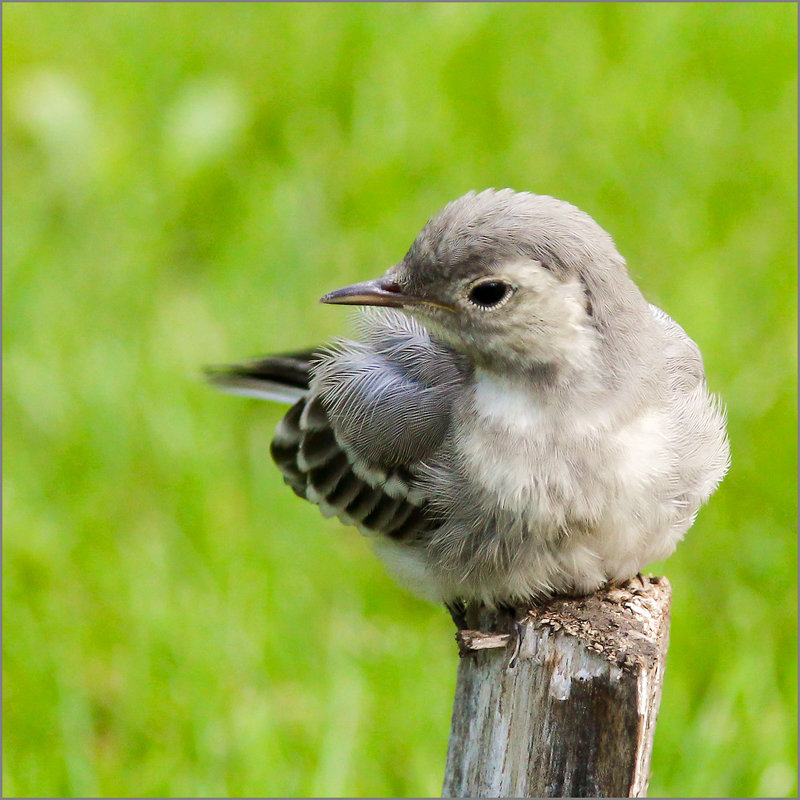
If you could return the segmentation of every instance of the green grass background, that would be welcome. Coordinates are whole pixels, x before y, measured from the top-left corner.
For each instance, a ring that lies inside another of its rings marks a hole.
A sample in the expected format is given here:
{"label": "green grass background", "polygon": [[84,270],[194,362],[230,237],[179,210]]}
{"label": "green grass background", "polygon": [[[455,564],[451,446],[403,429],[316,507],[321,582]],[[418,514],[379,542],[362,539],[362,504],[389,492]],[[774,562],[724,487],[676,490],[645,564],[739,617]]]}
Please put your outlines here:
{"label": "green grass background", "polygon": [[449,617],[394,585],[359,534],[321,517],[284,487],[266,449],[281,408],[213,393],[198,380],[200,366],[317,343],[349,330],[346,311],[316,304],[323,291],[379,274],[402,256],[417,230],[442,204],[472,188],[511,186],[565,198],[589,212],[612,233],[645,295],[675,317],[701,346],[711,387],[728,403],[733,470],[675,555],[662,567],[674,586],[672,639],[653,761],[651,795],[788,795],[796,792],[796,9],[793,4],[279,5],[275,4],[3,4],[3,491],[3,774],[5,795],[437,795],[441,785],[457,659]]}

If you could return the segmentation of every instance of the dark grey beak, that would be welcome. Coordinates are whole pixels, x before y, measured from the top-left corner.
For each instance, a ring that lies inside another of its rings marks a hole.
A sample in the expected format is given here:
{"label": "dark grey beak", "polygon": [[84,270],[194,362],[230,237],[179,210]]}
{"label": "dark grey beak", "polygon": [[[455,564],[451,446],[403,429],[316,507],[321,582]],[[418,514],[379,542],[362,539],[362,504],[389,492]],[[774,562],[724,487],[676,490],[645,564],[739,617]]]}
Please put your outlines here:
{"label": "dark grey beak", "polygon": [[384,306],[398,308],[408,304],[419,303],[417,299],[403,294],[400,286],[389,278],[383,277],[378,279],[361,282],[330,292],[321,298],[321,302],[331,304]]}

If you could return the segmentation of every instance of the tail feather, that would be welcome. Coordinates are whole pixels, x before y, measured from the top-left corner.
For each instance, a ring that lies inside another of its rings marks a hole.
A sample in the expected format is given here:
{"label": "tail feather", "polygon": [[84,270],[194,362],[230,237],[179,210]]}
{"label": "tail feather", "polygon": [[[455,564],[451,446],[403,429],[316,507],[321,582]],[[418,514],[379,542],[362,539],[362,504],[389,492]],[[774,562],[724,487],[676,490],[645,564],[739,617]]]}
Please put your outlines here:
{"label": "tail feather", "polygon": [[293,404],[305,395],[309,387],[311,365],[320,352],[316,350],[276,355],[239,364],[206,368],[205,376],[209,383],[221,390],[229,393],[284,403]]}

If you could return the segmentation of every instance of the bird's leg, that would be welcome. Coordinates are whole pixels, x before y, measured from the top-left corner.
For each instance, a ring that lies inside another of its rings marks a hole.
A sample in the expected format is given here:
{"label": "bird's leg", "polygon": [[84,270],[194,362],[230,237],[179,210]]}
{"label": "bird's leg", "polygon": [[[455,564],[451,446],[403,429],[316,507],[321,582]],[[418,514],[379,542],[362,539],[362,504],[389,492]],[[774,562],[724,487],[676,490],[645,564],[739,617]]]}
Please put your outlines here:
{"label": "bird's leg", "polygon": [[507,669],[513,669],[516,665],[519,655],[521,647],[523,635],[523,629],[518,617],[517,608],[513,605],[502,603],[498,603],[498,610],[508,615],[511,621],[513,629],[512,635],[514,640],[513,645],[513,649],[507,665]]}
{"label": "bird's leg", "polygon": [[464,601],[460,600],[455,600],[444,604],[446,607],[458,630],[459,631],[468,630],[468,624],[466,618],[466,605]]}

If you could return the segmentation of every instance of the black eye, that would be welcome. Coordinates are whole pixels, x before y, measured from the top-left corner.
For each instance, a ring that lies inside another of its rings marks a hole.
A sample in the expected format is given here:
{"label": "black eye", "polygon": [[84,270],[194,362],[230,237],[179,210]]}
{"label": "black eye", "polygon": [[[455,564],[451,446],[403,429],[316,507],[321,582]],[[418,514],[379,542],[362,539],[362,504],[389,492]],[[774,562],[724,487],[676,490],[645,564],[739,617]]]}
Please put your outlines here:
{"label": "black eye", "polygon": [[511,288],[508,284],[498,281],[487,281],[475,285],[470,290],[468,294],[468,299],[474,304],[482,308],[490,308],[496,306],[509,296]]}

